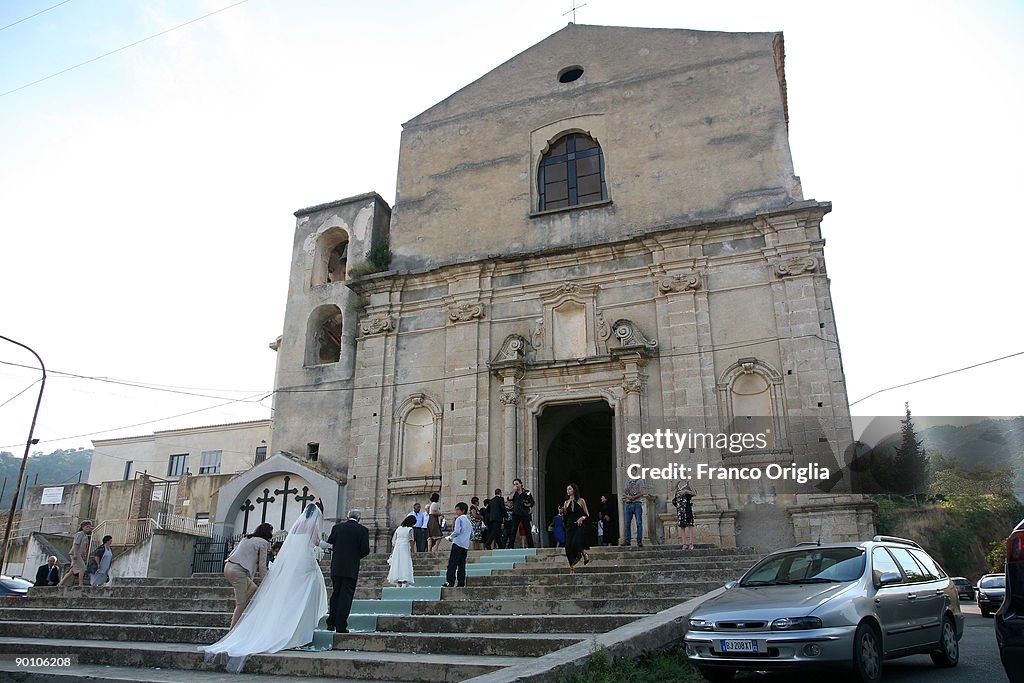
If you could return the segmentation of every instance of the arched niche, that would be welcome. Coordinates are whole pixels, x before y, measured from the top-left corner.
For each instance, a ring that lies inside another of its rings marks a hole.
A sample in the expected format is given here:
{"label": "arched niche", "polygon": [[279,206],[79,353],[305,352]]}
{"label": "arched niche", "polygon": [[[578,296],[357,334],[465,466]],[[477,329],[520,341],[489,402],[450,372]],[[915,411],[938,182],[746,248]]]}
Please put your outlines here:
{"label": "arched niche", "polygon": [[785,410],[783,398],[783,379],[781,373],[768,363],[756,358],[741,358],[723,373],[717,386],[721,413],[730,433],[764,434],[766,448],[757,450],[781,450],[789,447],[786,431]]}
{"label": "arched niche", "polygon": [[347,278],[349,254],[349,235],[347,231],[339,227],[327,228],[317,239],[312,270],[311,286],[317,286],[335,282],[344,282]]}
{"label": "arched niche", "polygon": [[339,307],[333,304],[326,304],[316,308],[310,315],[307,326],[306,341],[305,366],[335,363],[340,360],[343,328],[343,316]]}

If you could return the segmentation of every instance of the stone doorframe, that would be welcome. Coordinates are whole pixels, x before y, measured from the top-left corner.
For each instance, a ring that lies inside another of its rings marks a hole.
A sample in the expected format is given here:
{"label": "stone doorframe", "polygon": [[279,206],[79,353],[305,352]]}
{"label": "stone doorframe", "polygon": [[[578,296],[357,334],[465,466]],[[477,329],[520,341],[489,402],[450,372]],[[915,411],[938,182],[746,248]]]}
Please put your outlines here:
{"label": "stone doorframe", "polygon": [[[539,419],[546,408],[553,405],[602,401],[613,411],[613,446],[614,486],[619,499],[618,519],[622,521],[624,511],[621,492],[626,480],[626,467],[637,458],[627,455],[625,438],[627,420],[632,424],[643,424],[643,399],[646,382],[642,369],[646,359],[643,353],[635,349],[624,349],[603,357],[567,363],[562,362],[540,366],[521,366],[517,375],[518,394],[523,400],[506,404],[507,408],[522,405],[524,414],[517,432],[513,474],[506,472],[505,477],[509,482],[517,475],[543,496],[543,489],[540,485]],[[547,511],[551,505],[549,501],[538,500],[535,509]],[[597,504],[596,498],[591,502],[588,498],[588,506]],[[572,389],[573,384],[581,385],[581,389]],[[540,529],[540,520],[534,520]]]}

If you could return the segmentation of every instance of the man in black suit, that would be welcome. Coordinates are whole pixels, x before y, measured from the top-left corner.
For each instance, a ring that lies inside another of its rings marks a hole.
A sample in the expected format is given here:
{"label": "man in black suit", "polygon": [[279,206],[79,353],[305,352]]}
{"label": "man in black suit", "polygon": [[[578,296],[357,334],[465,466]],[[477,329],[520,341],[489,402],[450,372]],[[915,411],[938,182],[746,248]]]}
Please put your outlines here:
{"label": "man in black suit", "polygon": [[327,628],[342,633],[348,633],[348,617],[350,613],[357,583],[361,559],[370,553],[368,530],[360,524],[361,510],[353,509],[348,512],[347,521],[334,525],[326,542],[332,549],[331,576],[333,590],[330,600]]}
{"label": "man in black suit", "polygon": [[57,565],[57,557],[51,555],[48,559],[47,563],[38,567],[35,582],[35,586],[56,586],[60,580],[60,569]]}

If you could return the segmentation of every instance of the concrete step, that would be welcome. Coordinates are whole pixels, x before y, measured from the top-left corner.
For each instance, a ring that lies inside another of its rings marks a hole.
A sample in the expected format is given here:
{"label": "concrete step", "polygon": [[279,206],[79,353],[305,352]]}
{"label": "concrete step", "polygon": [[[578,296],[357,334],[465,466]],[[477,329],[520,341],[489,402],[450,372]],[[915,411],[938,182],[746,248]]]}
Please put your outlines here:
{"label": "concrete step", "polygon": [[186,611],[159,611],[132,609],[98,609],[48,608],[0,609],[0,623],[13,622],[39,622],[54,623],[63,621],[96,624],[175,626],[191,626],[225,628],[229,627],[233,604],[229,610],[192,612]]}
{"label": "concrete step", "polygon": [[[586,583],[580,576],[576,581],[553,585],[531,585],[511,587],[507,590],[496,591],[493,586],[477,586],[468,583],[466,588],[441,588],[441,596],[445,602],[470,600],[475,601],[511,600],[526,599],[535,601],[552,600],[602,600],[610,598],[648,598],[689,596],[698,595],[722,586],[717,582],[656,582],[631,584],[623,591],[619,586],[611,587],[607,584]],[[393,594],[400,596],[402,589],[395,589]]]}
{"label": "concrete step", "polygon": [[487,600],[447,600],[440,602],[411,602],[411,615],[533,615],[540,620],[546,620],[552,615],[613,615],[626,613],[651,614],[676,605],[700,593],[692,593],[686,596],[672,597],[602,599],[556,599],[536,600],[526,597],[519,599],[506,598]]}
{"label": "concrete step", "polygon": [[[243,673],[273,675],[278,678],[291,677],[324,677],[417,683],[427,683],[462,680],[487,673],[506,666],[526,666],[530,658],[493,656],[483,659],[476,655],[376,652],[334,650],[323,652],[286,651],[269,655],[254,655],[246,661]],[[203,664],[204,655],[195,644],[127,643],[112,641],[86,641],[0,636],[0,657],[7,662],[14,655],[33,657],[53,656],[55,651],[72,658],[79,664],[126,667],[178,669],[213,671],[220,667]]]}
{"label": "concrete step", "polygon": [[31,597],[18,601],[8,600],[0,604],[0,610],[17,610],[43,608],[50,609],[77,609],[88,610],[95,609],[136,610],[141,612],[156,611],[213,612],[232,612],[235,606],[234,599],[206,599],[176,600],[169,598],[148,598],[142,593],[134,596],[112,598],[75,595],[64,597],[55,597],[44,600],[37,600]]}
{"label": "concrete step", "polygon": [[[418,615],[402,617],[378,617],[376,625],[377,633],[400,632],[421,632],[425,633],[458,632],[469,634],[539,634],[604,633],[646,616],[645,614],[549,615],[539,619],[537,615],[463,615],[455,619],[445,615]],[[337,640],[335,647],[340,646]]]}
{"label": "concrete step", "polygon": [[[269,683],[282,680],[280,676],[208,671],[186,671],[164,668],[137,668],[77,663],[67,668],[41,667],[18,667],[12,662],[0,661],[0,681],[23,683],[181,683]],[[302,683],[377,683],[364,679],[342,679],[330,677],[304,677]],[[392,683],[411,683],[407,681],[395,681]]]}
{"label": "concrete step", "polygon": [[532,633],[528,634],[486,633],[469,634],[459,633],[377,633],[339,634],[335,635],[335,649],[369,652],[398,652],[473,655],[480,657],[496,656],[538,657],[590,638],[589,634]]}
{"label": "concrete step", "polygon": [[[0,631],[4,636],[28,639],[46,639],[54,634],[74,634],[77,640],[72,642],[104,641],[166,643],[180,643],[209,644],[217,641],[228,631],[228,627],[209,627],[181,625],[123,624],[85,622],[77,622],[69,620],[46,622],[24,621],[0,621]],[[138,664],[143,667],[149,664]],[[53,656],[52,651],[47,656]]]}

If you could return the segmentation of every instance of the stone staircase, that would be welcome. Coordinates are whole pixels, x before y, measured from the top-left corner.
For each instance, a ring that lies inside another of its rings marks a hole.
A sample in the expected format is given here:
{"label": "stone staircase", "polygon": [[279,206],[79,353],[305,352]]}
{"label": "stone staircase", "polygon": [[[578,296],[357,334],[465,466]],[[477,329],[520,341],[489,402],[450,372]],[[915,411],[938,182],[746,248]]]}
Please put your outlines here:
{"label": "stone staircase", "polygon": [[[372,555],[363,561],[349,628],[357,632],[336,635],[332,652],[289,651],[250,657],[243,674],[225,678],[206,665],[198,645],[215,642],[226,633],[233,607],[232,591],[220,574],[171,579],[120,579],[107,588],[32,588],[29,598],[0,602],[0,680],[69,682],[90,680],[181,681],[246,680],[246,674],[299,677],[313,683],[321,676],[332,680],[417,682],[462,681],[507,667],[522,667],[539,657],[588,640],[712,590],[737,576],[760,557],[753,550],[651,546],[644,548],[594,548],[591,563],[570,576],[562,550],[470,551],[467,588],[441,588],[448,552],[414,555],[416,586],[404,589],[383,587],[388,568],[385,555]],[[13,657],[57,657],[73,657],[74,665],[67,668],[16,667]]]}

